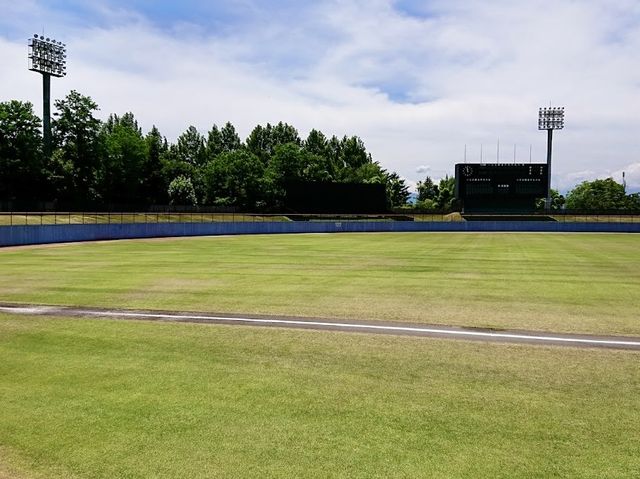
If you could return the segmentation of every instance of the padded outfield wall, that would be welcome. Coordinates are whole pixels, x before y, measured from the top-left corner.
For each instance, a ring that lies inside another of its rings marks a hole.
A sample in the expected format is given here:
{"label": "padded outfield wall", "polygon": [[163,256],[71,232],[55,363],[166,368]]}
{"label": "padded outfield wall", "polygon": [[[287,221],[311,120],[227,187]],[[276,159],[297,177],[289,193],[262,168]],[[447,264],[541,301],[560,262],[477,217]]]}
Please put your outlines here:
{"label": "padded outfield wall", "polygon": [[210,223],[133,223],[111,224],[30,225],[0,226],[0,246],[10,246],[85,241],[165,237],[252,234],[320,233],[361,232],[617,232],[640,233],[640,223],[581,223],[510,221],[434,222],[394,221],[386,222],[352,221],[328,222],[224,222]]}

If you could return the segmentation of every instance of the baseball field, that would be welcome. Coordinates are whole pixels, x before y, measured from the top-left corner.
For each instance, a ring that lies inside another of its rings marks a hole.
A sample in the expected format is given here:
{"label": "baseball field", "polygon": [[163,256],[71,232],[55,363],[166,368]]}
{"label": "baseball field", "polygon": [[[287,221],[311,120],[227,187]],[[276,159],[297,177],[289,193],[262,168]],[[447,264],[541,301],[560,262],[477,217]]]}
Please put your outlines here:
{"label": "baseball field", "polygon": [[[640,361],[639,352],[488,343],[316,331],[2,314],[0,318],[0,478],[78,477],[633,477],[640,473]],[[620,234],[365,234],[250,236],[121,241],[0,249],[0,301],[4,303],[276,315],[548,331],[640,336],[640,236]]]}

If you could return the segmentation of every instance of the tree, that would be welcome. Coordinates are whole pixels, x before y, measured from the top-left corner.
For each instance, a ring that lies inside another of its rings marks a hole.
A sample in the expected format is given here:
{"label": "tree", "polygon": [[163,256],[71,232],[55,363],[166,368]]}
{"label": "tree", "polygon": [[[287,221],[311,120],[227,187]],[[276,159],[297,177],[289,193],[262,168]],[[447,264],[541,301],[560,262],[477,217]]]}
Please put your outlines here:
{"label": "tree", "polygon": [[424,181],[419,181],[417,184],[417,191],[418,195],[417,200],[419,202],[424,202],[428,200],[432,201],[436,201],[438,197],[439,190],[437,185],[433,181],[430,176],[427,176]]}
{"label": "tree", "polygon": [[406,205],[410,195],[408,187],[405,182],[397,173],[393,172],[394,173],[387,174],[386,183],[387,202],[391,208],[400,207]]}
{"label": "tree", "polygon": [[371,184],[385,184],[388,179],[388,175],[387,171],[380,167],[380,165],[376,162],[369,162],[371,163],[366,163],[355,169],[349,169],[348,174],[342,176],[349,182]]}
{"label": "tree", "polygon": [[148,157],[148,145],[144,138],[133,113],[127,113],[121,117],[111,114],[103,128],[103,140],[105,154],[98,175],[99,192],[104,201],[111,203],[122,203],[129,204],[140,203],[143,197],[143,190],[142,186],[145,178],[143,174],[146,161]]}
{"label": "tree", "polygon": [[207,202],[222,205],[232,205],[251,209],[255,208],[261,199],[264,170],[262,163],[256,155],[246,150],[236,150],[223,153],[207,165],[204,172],[204,179]]}
{"label": "tree", "polygon": [[310,152],[305,149],[301,150],[303,170],[301,171],[301,178],[307,181],[322,182],[327,182],[332,181],[331,166],[329,161],[326,157]]}
{"label": "tree", "polygon": [[233,125],[228,121],[221,130],[221,135],[223,150],[225,152],[230,152],[238,150],[242,147],[242,142]]}
{"label": "tree", "polygon": [[372,161],[370,156],[367,152],[363,141],[358,136],[346,137],[342,138],[340,151],[342,163],[346,168],[355,169],[363,165]]}
{"label": "tree", "polygon": [[294,127],[280,121],[275,127],[268,123],[265,127],[258,125],[252,131],[246,141],[247,148],[259,158],[266,166],[270,161],[272,156],[275,152],[276,146],[292,143],[298,146],[302,144],[297,131]]}
{"label": "tree", "polygon": [[243,147],[239,136],[236,131],[234,126],[228,121],[221,130],[214,124],[212,128],[208,133],[205,147],[206,157],[208,162],[214,159],[219,155],[226,152],[236,151]]}
{"label": "tree", "polygon": [[40,119],[33,113],[33,106],[30,102],[11,101],[0,103],[0,199],[17,199],[26,200],[41,192],[42,178],[42,138],[40,132]]}
{"label": "tree", "polygon": [[[551,188],[551,210],[558,210],[562,209],[566,201],[564,196],[560,194],[557,190]],[[541,198],[536,201],[536,210],[546,210],[546,198]]]}
{"label": "tree", "polygon": [[618,183],[610,177],[606,179],[599,179],[592,181],[584,181],[569,192],[566,198],[566,205],[568,209],[577,210],[584,210],[599,211],[623,209],[628,206],[629,201],[625,193],[624,186]]}
{"label": "tree", "polygon": [[274,148],[279,145],[283,145],[289,143],[293,143],[299,146],[301,145],[301,140],[298,133],[297,129],[291,125],[286,123],[280,122],[275,126],[274,126],[271,133],[272,137],[272,143]]}
{"label": "tree", "polygon": [[170,199],[170,204],[175,205],[185,205],[194,206],[198,203],[194,187],[191,181],[191,179],[184,176],[179,176],[172,180],[168,189],[168,195]]}
{"label": "tree", "polygon": [[635,193],[627,196],[627,209],[631,210],[635,212],[640,212],[640,193]]}
{"label": "tree", "polygon": [[195,166],[199,166],[205,163],[206,158],[205,151],[205,141],[203,137],[194,126],[190,126],[183,134],[178,137],[176,147],[177,159],[184,162]]}
{"label": "tree", "polygon": [[218,126],[214,124],[211,129],[208,133],[205,145],[205,155],[207,159],[207,163],[213,160],[224,151],[223,141],[222,138],[222,134]]}
{"label": "tree", "polygon": [[160,203],[164,204],[167,199],[167,194],[168,182],[166,185],[162,174],[163,165],[162,159],[166,154],[168,147],[167,140],[160,133],[157,127],[154,125],[145,138],[147,152],[147,156],[142,167],[143,185],[143,195],[148,203]]}
{"label": "tree", "polygon": [[439,187],[433,181],[430,176],[427,176],[424,181],[419,181],[417,184],[417,200],[415,206],[417,209],[424,210],[433,210],[438,209]]}
{"label": "tree", "polygon": [[275,147],[273,155],[265,173],[278,185],[283,186],[286,181],[300,180],[303,176],[304,164],[304,157],[301,148],[294,143],[287,143]]}
{"label": "tree", "polygon": [[447,175],[440,180],[438,187],[438,194],[436,202],[438,208],[444,210],[448,210],[453,209],[455,201],[455,177],[450,177]]}
{"label": "tree", "polygon": [[312,129],[306,139],[303,143],[303,147],[307,152],[315,154],[321,156],[328,156],[328,143],[327,139],[323,133],[316,129]]}
{"label": "tree", "polygon": [[101,122],[94,117],[94,112],[98,110],[97,104],[89,97],[72,90],[63,100],[55,100],[56,110],[52,124],[53,142],[56,148],[49,167],[49,178],[63,198],[83,202],[97,200],[99,196],[96,188],[97,176],[101,161],[102,147],[100,140],[100,134]]}
{"label": "tree", "polygon": [[273,141],[271,133],[272,128],[270,124],[267,124],[266,127],[259,125],[255,127],[247,138],[246,143],[248,150],[258,157],[265,166],[267,164],[272,153],[273,145]]}

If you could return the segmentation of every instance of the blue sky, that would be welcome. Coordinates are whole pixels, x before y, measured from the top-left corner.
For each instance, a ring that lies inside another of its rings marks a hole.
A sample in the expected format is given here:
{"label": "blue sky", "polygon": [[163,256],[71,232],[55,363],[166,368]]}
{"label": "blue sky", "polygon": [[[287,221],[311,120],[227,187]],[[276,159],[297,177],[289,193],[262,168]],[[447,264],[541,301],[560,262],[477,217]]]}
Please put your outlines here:
{"label": "blue sky", "polygon": [[466,144],[468,161],[478,161],[482,147],[484,161],[512,162],[515,145],[516,161],[528,162],[531,147],[533,161],[544,161],[545,134],[537,131],[537,108],[551,103],[567,108],[566,129],[556,135],[553,184],[564,191],[581,180],[612,175],[619,181],[624,170],[630,185],[640,190],[640,61],[640,3],[636,0],[531,1],[483,0],[257,1],[253,0],[158,2],[148,0],[88,2],[76,1],[0,0],[0,53],[7,67],[0,71],[0,101],[14,98],[32,101],[40,112],[39,77],[26,69],[26,38],[41,32],[68,43],[68,77],[53,82],[53,97],[62,97],[72,88],[94,97],[101,107],[100,116],[132,110],[146,130],[154,123],[172,140],[192,124],[205,133],[211,125],[232,121],[244,136],[258,123],[286,121],[295,125],[303,136],[314,126],[329,134],[361,136],[377,161],[414,183],[428,174],[437,178],[453,172],[454,164],[463,160]]}

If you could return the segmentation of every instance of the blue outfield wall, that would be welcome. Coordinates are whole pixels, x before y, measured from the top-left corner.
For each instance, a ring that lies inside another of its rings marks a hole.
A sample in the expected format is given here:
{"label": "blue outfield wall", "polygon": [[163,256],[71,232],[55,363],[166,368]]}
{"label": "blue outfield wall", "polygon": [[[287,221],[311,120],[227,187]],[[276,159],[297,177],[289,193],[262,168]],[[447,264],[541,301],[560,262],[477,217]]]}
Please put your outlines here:
{"label": "blue outfield wall", "polygon": [[516,221],[494,222],[489,221],[467,222],[426,222],[396,221],[390,222],[345,221],[341,222],[225,222],[203,223],[133,223],[111,224],[57,225],[26,225],[0,226],[0,246],[6,246],[102,240],[163,237],[254,234],[315,233],[364,232],[617,232],[640,233],[640,223],[577,223]]}

